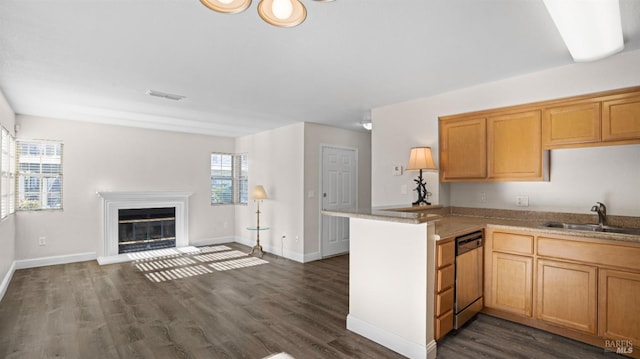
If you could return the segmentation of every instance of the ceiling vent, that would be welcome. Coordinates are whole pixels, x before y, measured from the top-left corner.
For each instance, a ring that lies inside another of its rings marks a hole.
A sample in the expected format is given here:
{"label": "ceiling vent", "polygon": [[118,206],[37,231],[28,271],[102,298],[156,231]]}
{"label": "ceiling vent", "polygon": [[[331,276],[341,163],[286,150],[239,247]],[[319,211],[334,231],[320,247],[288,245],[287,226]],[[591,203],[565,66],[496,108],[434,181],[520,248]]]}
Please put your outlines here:
{"label": "ceiling vent", "polygon": [[185,97],[185,96],[173,94],[166,93],[154,90],[148,90],[146,93],[147,95],[157,97],[163,98],[176,101],[179,101],[187,97]]}

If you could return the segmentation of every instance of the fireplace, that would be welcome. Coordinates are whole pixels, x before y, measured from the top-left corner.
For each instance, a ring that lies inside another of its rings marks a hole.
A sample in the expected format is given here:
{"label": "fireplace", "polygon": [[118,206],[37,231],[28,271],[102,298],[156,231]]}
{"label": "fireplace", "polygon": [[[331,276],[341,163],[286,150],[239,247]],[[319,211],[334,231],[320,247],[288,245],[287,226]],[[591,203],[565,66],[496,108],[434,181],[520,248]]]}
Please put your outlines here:
{"label": "fireplace", "polygon": [[177,253],[190,249],[188,235],[188,199],[192,194],[188,192],[99,192],[103,205],[103,217],[102,222],[103,234],[98,256],[98,264],[108,264],[138,259],[146,254],[152,254],[156,251],[165,253],[169,250],[173,250]]}
{"label": "fireplace", "polygon": [[175,207],[166,207],[164,208],[149,208],[127,209],[119,209],[119,216],[118,227],[119,232],[118,237],[118,254],[175,247]]}

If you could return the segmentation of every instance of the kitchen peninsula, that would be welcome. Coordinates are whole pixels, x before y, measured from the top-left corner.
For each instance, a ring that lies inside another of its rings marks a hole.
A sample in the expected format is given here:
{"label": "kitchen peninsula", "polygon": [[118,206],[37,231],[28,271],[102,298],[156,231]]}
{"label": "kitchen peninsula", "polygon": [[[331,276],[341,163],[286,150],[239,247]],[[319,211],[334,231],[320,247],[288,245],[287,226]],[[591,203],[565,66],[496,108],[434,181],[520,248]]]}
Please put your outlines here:
{"label": "kitchen peninsula", "polygon": [[434,338],[433,319],[434,297],[429,294],[434,292],[435,223],[443,217],[436,214],[421,212],[404,212],[385,210],[366,209],[350,211],[322,211],[326,215],[345,217],[349,218],[350,232],[349,311],[347,318],[347,329],[366,337],[410,358],[435,358],[436,344]]}
{"label": "kitchen peninsula", "polygon": [[[640,266],[637,261],[640,251],[640,217],[608,216],[609,229],[626,228],[628,232],[587,231],[549,226],[557,221],[595,226],[596,215],[586,214],[452,207],[414,211],[389,209],[357,210],[349,212],[322,211],[326,214],[350,218],[350,298],[347,328],[410,358],[435,358],[437,340],[452,328],[443,326],[439,334],[435,299],[432,293],[439,295],[436,268],[440,271],[448,264],[438,262],[440,250],[455,237],[482,229],[485,234],[484,259],[484,313],[558,334],[610,350],[633,350],[635,354],[639,348],[607,348],[613,340],[637,343],[640,337],[637,324],[640,320],[640,307],[624,305],[640,295]],[[579,295],[570,295],[562,290],[570,287],[581,291]],[[572,311],[561,308],[570,300]]]}

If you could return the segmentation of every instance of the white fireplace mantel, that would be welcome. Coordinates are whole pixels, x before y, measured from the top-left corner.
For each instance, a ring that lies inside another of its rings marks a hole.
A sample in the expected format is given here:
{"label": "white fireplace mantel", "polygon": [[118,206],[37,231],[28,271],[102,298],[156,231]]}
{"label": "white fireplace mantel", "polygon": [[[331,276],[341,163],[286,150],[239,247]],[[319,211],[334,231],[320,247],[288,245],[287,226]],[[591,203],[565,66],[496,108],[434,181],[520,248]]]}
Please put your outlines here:
{"label": "white fireplace mantel", "polygon": [[97,259],[100,265],[128,261],[135,257],[128,254],[118,254],[118,231],[119,209],[126,209],[175,207],[175,218],[176,249],[187,247],[189,242],[188,233],[188,200],[193,192],[152,192],[100,192],[96,193],[102,198],[102,225],[103,233]]}

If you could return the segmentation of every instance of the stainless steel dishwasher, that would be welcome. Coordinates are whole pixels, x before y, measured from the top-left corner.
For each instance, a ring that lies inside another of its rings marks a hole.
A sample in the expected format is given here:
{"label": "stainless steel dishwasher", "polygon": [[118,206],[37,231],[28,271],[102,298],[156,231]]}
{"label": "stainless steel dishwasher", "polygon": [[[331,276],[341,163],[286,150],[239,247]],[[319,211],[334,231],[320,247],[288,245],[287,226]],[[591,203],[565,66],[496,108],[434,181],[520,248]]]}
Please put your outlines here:
{"label": "stainless steel dishwasher", "polygon": [[483,231],[477,231],[456,238],[456,254],[455,271],[456,275],[455,286],[454,321],[454,329],[458,329],[466,322],[478,313],[483,307]]}

